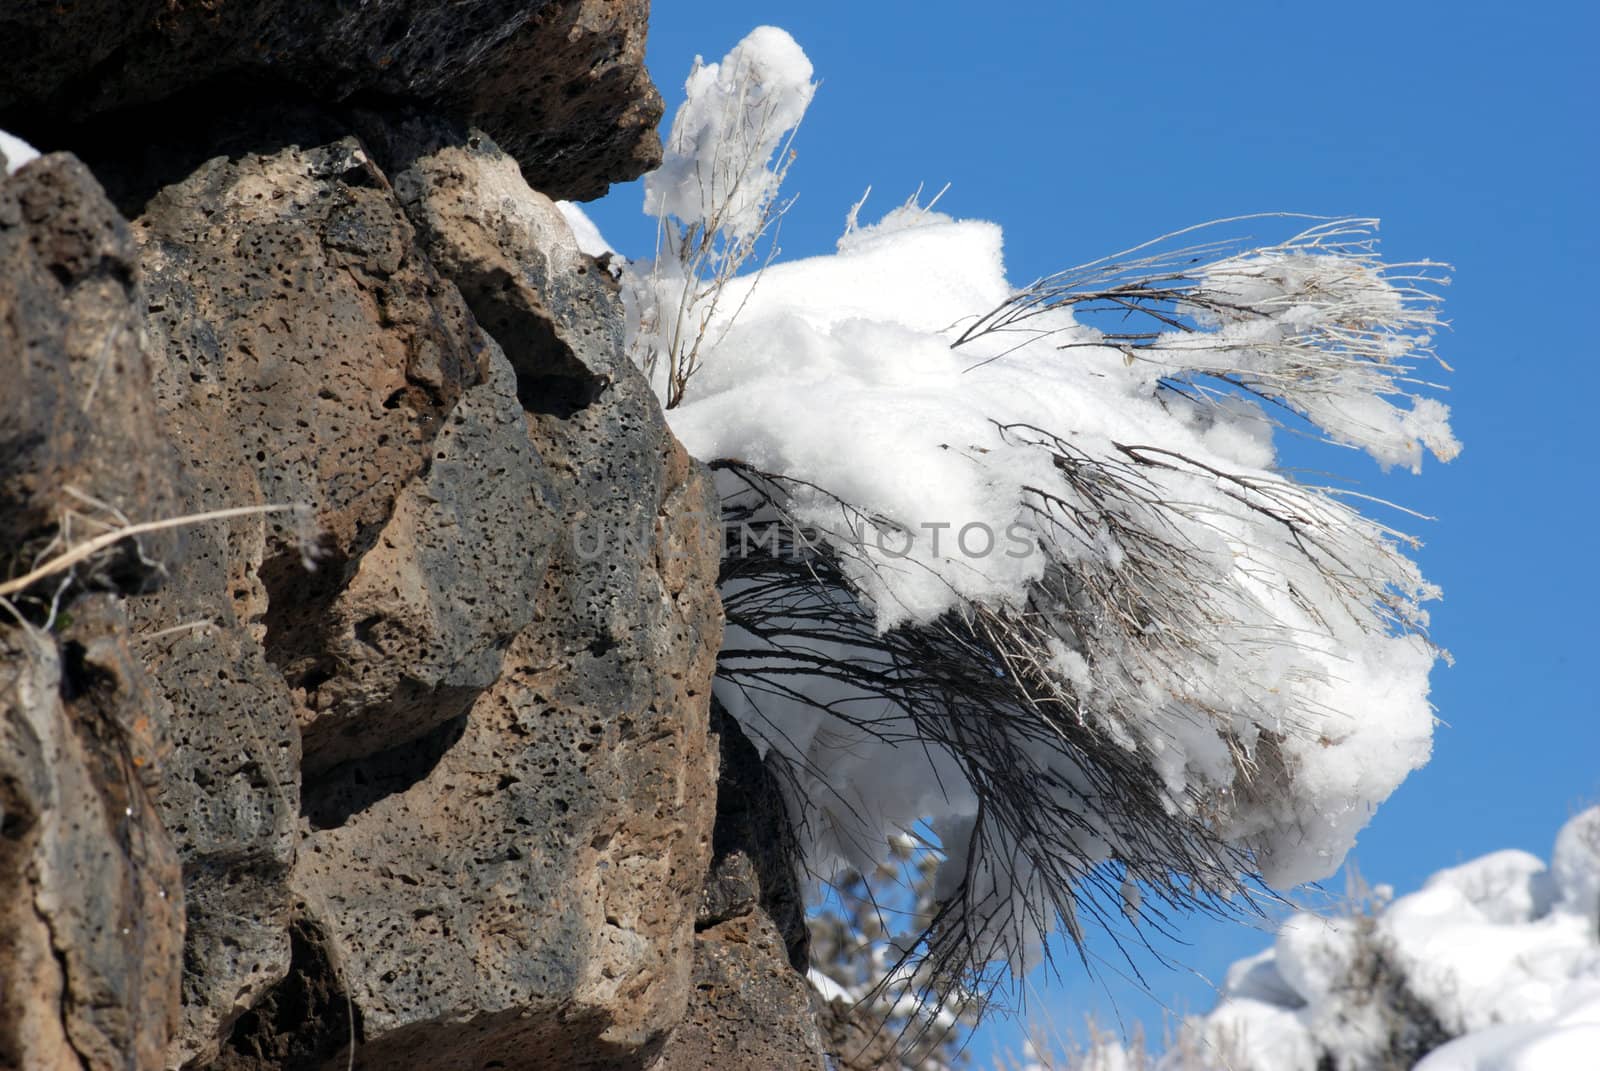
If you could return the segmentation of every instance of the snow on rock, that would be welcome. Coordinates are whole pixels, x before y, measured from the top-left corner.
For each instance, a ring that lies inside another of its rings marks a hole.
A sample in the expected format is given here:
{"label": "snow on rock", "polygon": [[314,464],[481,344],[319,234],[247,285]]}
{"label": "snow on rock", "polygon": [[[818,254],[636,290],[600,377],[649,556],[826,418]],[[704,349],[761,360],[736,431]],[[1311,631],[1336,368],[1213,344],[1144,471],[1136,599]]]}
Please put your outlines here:
{"label": "snow on rock", "polygon": [[[1600,913],[1586,894],[1600,885],[1600,851],[1595,850],[1600,811],[1597,806],[1570,820],[1557,836],[1552,869],[1527,852],[1505,850],[1435,873],[1420,890],[1378,909],[1373,918],[1322,919],[1301,913],[1286,921],[1273,948],[1233,965],[1215,1010],[1185,1022],[1179,1048],[1164,1059],[1163,1069],[1229,1068],[1233,1071],[1313,1071],[1325,1055],[1334,1067],[1355,1071],[1372,1066],[1394,1037],[1420,1037],[1436,1030],[1446,1039],[1417,1065],[1419,1071],[1560,1071],[1600,1065]],[[1394,979],[1395,987],[1374,992],[1374,977]]]}
{"label": "snow on rock", "polygon": [[1579,1002],[1544,1023],[1499,1025],[1457,1039],[1439,1048],[1417,1064],[1416,1071],[1577,1071],[1600,1064],[1600,999],[1590,998]]}
{"label": "snow on rock", "polygon": [[1225,1068],[1229,1071],[1316,1071],[1318,1050],[1305,1024],[1296,1013],[1267,1002],[1245,998],[1227,1002],[1202,1021],[1187,1028],[1180,1055],[1170,1058],[1160,1065],[1161,1071],[1188,1071],[1200,1060],[1206,1061],[1199,1066]]}
{"label": "snow on rock", "polygon": [[1456,890],[1473,906],[1492,922],[1509,924],[1527,922],[1548,912],[1557,893],[1556,885],[1546,864],[1531,853],[1511,849],[1490,853],[1470,862],[1440,871],[1431,876],[1423,887],[1424,891],[1447,887]]}
{"label": "snow on rock", "polygon": [[555,201],[557,208],[568,224],[581,252],[590,256],[599,257],[613,251],[611,246],[594,222],[578,204],[568,201]]}
{"label": "snow on rock", "polygon": [[17,170],[40,155],[38,151],[25,141],[0,129],[0,156],[4,157],[8,174],[15,174]]}

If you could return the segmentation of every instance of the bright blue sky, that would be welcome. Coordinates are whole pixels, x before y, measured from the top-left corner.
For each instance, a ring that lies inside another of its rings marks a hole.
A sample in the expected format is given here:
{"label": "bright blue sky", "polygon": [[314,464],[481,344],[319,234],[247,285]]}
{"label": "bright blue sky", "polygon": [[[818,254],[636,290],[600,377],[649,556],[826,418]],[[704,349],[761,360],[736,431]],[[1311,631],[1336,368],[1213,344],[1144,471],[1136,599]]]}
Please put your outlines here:
{"label": "bright blue sky", "polygon": [[[1365,458],[1340,452],[1329,459],[1369,490],[1439,518],[1421,527],[1423,568],[1447,593],[1434,608],[1435,635],[1458,659],[1433,677],[1441,725],[1431,765],[1411,778],[1379,812],[1354,854],[1367,878],[1408,890],[1437,868],[1504,846],[1547,854],[1555,829],[1579,803],[1600,800],[1600,711],[1595,675],[1599,480],[1590,430],[1600,407],[1585,376],[1594,359],[1600,228],[1596,224],[1599,6],[1586,3],[1269,2],[1108,4],[793,3],[656,0],[648,61],[672,111],[695,53],[716,60],[757,23],[787,28],[811,56],[823,85],[801,132],[787,189],[801,197],[783,224],[785,256],[829,251],[850,205],[870,183],[879,213],[917,188],[952,185],[940,209],[1003,224],[1009,274],[1018,283],[1202,220],[1265,210],[1380,216],[1389,259],[1442,259],[1456,265],[1446,307],[1455,331],[1442,339],[1462,457],[1416,476],[1383,477]],[[1160,1022],[1159,1008],[1116,976],[1093,982],[1066,956],[1060,981],[1037,980],[1036,1007],[1073,1029],[1087,1012]],[[1174,955],[1211,978],[1267,939],[1240,926],[1195,921]],[[649,253],[653,232],[633,183],[590,209],[609,239],[629,254]],[[1209,988],[1192,975],[1152,968],[1150,989],[1179,1008],[1205,1009]],[[1015,1030],[996,1024],[976,1049],[1014,1040]]]}

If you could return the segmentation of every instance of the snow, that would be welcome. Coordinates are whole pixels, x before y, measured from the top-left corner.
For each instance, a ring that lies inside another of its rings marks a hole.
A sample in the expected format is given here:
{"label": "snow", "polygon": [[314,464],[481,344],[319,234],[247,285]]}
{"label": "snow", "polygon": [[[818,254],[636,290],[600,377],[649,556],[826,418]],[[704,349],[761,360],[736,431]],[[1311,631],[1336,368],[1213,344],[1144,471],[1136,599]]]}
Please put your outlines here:
{"label": "snow", "polygon": [[674,216],[685,221],[715,219],[722,230],[734,238],[749,237],[760,224],[762,208],[776,193],[778,179],[766,166],[799,122],[814,92],[812,64],[788,32],[769,26],[755,29],[719,63],[705,64],[698,58],[685,86],[687,99],[677,113],[665,144],[663,164],[645,179],[646,211],[659,216]]}
{"label": "snow", "polygon": [[[654,261],[632,261],[622,276],[631,346],[666,404],[671,429],[698,459],[729,459],[787,479],[783,514],[812,529],[882,633],[982,613],[1010,622],[1028,637],[1008,665],[1050,683],[1050,701],[1156,769],[1174,811],[1205,817],[1217,836],[1248,851],[1267,881],[1287,886],[1332,874],[1380,803],[1431,754],[1428,676],[1438,652],[1423,638],[1432,588],[1407,556],[1413,541],[1352,509],[1337,493],[1295,483],[1275,471],[1272,418],[1250,395],[1268,396],[1384,465],[1417,469],[1425,452],[1446,460],[1458,451],[1445,407],[1416,384],[1436,319],[1411,270],[1390,273],[1372,252],[1366,223],[1315,224],[1285,243],[1230,252],[1199,268],[1171,315],[1189,321],[1129,343],[1107,335],[1047,281],[1020,291],[1006,275],[1002,229],[990,221],[958,219],[910,201],[864,227],[853,209],[834,254],[731,273],[772,214],[785,141],[815,92],[809,60],[785,32],[764,26],[717,63],[695,67],[660,170],[647,178],[645,204],[667,237]],[[1020,968],[1033,960],[1048,930],[1037,845],[1016,845],[979,821],[979,795],[952,754],[913,738],[907,711],[894,700],[805,667],[810,656],[873,666],[874,653],[815,638],[801,652],[731,626],[723,647],[796,669],[790,694],[753,696],[721,680],[716,695],[763,746],[789,760],[791,797],[811,870],[825,877],[847,866],[867,874],[889,858],[889,838],[926,821],[947,851],[946,891],[962,878],[968,907],[1014,928],[977,942]],[[1073,827],[1049,832],[1084,865],[1121,860],[1131,845],[1093,808]],[[1095,791],[1092,778],[1061,749],[1040,744],[1030,760],[1068,808]],[[1330,967],[1291,941],[1284,960],[1308,989]]]}
{"label": "snow", "polygon": [[854,1004],[858,998],[855,994],[821,971],[813,967],[807,971],[807,979],[818,995],[826,1002],[838,1000],[848,1004]]}
{"label": "snow", "polygon": [[[839,254],[775,266],[732,282],[723,304],[740,309],[669,416],[674,431],[697,458],[730,458],[828,490],[794,495],[788,510],[839,548],[851,584],[876,611],[880,628],[931,621],[968,603],[1017,608],[1049,567],[1028,488],[1043,488],[1066,502],[1082,502],[1036,436],[1004,437],[995,422],[1069,431],[1072,444],[1090,455],[1115,457],[1115,443],[1157,443],[1214,470],[1244,474],[1316,521],[1348,565],[1371,575],[1373,588],[1428,591],[1381,535],[1343,507],[1281,485],[1254,420],[1236,434],[1216,419],[1157,396],[1149,369],[1129,369],[1118,352],[1085,348],[1064,362],[1054,340],[1016,349],[1009,339],[994,345],[1004,358],[950,348],[951,328],[963,311],[984,312],[1009,295],[997,226],[904,209],[891,227],[862,229],[841,241]],[[1132,518],[1146,528],[1176,522],[1237,618],[1180,671],[1186,703],[1150,695],[1109,636],[1052,651],[1059,674],[1080,694],[1110,694],[1140,717],[1107,719],[1106,728],[1157,756],[1176,798],[1195,783],[1231,786],[1237,773],[1226,736],[1276,735],[1285,765],[1299,775],[1298,793],[1228,817],[1234,839],[1255,844],[1268,879],[1286,884],[1319,878],[1335,870],[1377,804],[1429,756],[1433,716],[1425,698],[1434,652],[1419,639],[1393,635],[1299,563],[1279,523],[1239,509],[1231,489],[1190,472],[1159,475],[1172,497],[1197,503],[1185,518]],[[904,761],[886,758],[855,730],[820,739],[816,715],[767,711],[792,757],[831,786],[845,786],[851,810],[910,818],[930,802],[906,794],[896,808],[861,798],[861,790],[915,792]],[[1117,570],[1122,549],[1107,528],[1049,530],[1058,560]],[[1343,616],[1318,624],[1293,593],[1315,590]],[[840,499],[882,522],[866,525],[839,515]],[[1195,718],[1196,709],[1250,711],[1222,722]],[[841,807],[833,817],[861,837],[860,824]],[[1062,317],[1057,334],[1079,330]]]}
{"label": "snow", "polygon": [[1418,1063],[1416,1071],[1570,1071],[1593,1066],[1600,1061],[1600,999],[1588,999],[1566,1009],[1548,1021],[1541,1023],[1499,1025],[1455,1040],[1439,1048]]}
{"label": "snow", "polygon": [[[1233,965],[1214,1011],[1186,1022],[1180,1040],[1188,1052],[1168,1055],[1163,1068],[1227,1067],[1236,1071],[1313,1071],[1324,1052],[1341,1068],[1365,1068],[1405,1010],[1392,1003],[1393,994],[1372,993],[1370,965],[1375,949],[1397,971],[1406,991],[1452,1039],[1423,1058],[1417,1071],[1560,1071],[1596,1065],[1600,1042],[1600,905],[1587,897],[1600,881],[1600,806],[1573,817],[1557,835],[1551,868],[1526,851],[1502,850],[1436,873],[1418,891],[1379,908],[1371,920],[1294,915],[1282,927],[1272,948]],[[1206,1053],[1203,1063],[1194,1063],[1193,1051]]]}
{"label": "snow", "polygon": [[21,139],[0,129],[0,156],[5,157],[8,174],[14,174],[23,166],[39,156],[39,152],[29,144]]}
{"label": "snow", "polygon": [[[1390,283],[1361,258],[1336,258],[1295,250],[1230,258],[1206,269],[1199,289],[1216,307],[1197,310],[1197,318],[1215,333],[1174,335],[1156,350],[1161,359],[1182,358],[1183,368],[1230,375],[1249,386],[1283,398],[1337,442],[1365,449],[1386,467],[1398,464],[1420,472],[1424,449],[1447,461],[1462,448],[1448,426],[1448,408],[1435,398],[1417,397],[1396,405],[1391,361],[1402,358],[1420,339],[1406,330],[1426,331],[1432,324],[1431,314],[1407,311],[1404,289]],[[1240,305],[1275,310],[1267,320],[1237,316],[1230,311]],[[1375,330],[1375,323],[1393,326]]]}
{"label": "snow", "polygon": [[1562,906],[1568,910],[1589,918],[1600,919],[1600,809],[1591,809],[1566,824],[1557,840],[1552,859],[1551,872]]}
{"label": "snow", "polygon": [[[1212,1061],[1207,1065],[1234,1071],[1316,1071],[1316,1049],[1308,1032],[1295,1013],[1269,1003],[1247,999],[1232,1000],[1209,1016],[1185,1038],[1182,1057],[1165,1061],[1174,1071],[1188,1071],[1197,1058]],[[1160,1071],[1169,1070],[1159,1065]]]}
{"label": "snow", "polygon": [[613,251],[612,247],[589,216],[575,203],[563,200],[555,202],[557,208],[566,221],[581,252],[590,256],[599,257]]}
{"label": "snow", "polygon": [[1437,872],[1424,884],[1424,891],[1445,888],[1454,889],[1491,922],[1504,924],[1523,923],[1548,913],[1558,890],[1545,863],[1530,853],[1518,850],[1504,850],[1486,855],[1470,862]]}

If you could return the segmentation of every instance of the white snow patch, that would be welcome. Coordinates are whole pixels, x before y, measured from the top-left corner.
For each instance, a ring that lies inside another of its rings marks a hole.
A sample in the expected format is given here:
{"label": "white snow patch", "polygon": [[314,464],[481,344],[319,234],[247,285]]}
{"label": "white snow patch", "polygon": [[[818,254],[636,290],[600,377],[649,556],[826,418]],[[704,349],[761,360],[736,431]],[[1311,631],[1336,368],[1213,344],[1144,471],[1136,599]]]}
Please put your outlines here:
{"label": "white snow patch", "polygon": [[555,202],[557,208],[565,219],[581,252],[590,256],[599,257],[612,252],[613,248],[587,213],[577,203],[562,200]]}
{"label": "white snow patch", "polygon": [[719,63],[706,64],[698,57],[685,86],[687,99],[678,111],[665,144],[662,166],[645,178],[646,211],[656,216],[674,216],[685,221],[715,219],[717,226],[734,238],[747,237],[759,225],[762,207],[776,194],[777,178],[767,166],[804,113],[815,91],[810,60],[786,31],[766,25],[751,32]]}
{"label": "white snow patch", "polygon": [[8,175],[14,174],[24,165],[39,157],[40,153],[31,145],[19,138],[0,129],[0,156],[5,157]]}

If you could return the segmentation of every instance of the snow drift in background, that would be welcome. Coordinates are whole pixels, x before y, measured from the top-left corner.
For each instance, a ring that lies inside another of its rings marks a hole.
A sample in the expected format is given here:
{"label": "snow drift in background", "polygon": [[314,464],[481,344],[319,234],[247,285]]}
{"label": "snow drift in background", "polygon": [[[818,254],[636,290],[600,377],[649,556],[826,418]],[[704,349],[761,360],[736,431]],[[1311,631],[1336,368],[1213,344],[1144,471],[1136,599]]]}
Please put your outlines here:
{"label": "snow drift in background", "polygon": [[718,64],[697,66],[645,200],[663,235],[655,260],[632,262],[622,275],[630,342],[689,452],[717,468],[726,509],[749,521],[795,526],[797,571],[723,569],[729,625],[716,696],[789,769],[790,799],[813,872],[873,871],[894,835],[933,829],[947,858],[941,892],[954,907],[934,927],[957,932],[970,968],[995,959],[1025,967],[1058,921],[1079,935],[1076,893],[1100,885],[1134,916],[1146,891],[1172,904],[1235,891],[1243,867],[1286,885],[1332,874],[1377,806],[1430,752],[1426,600],[1437,595],[1406,555],[1413,541],[1359,512],[1337,491],[1295,483],[1274,469],[1274,413],[1318,427],[1330,441],[1363,449],[1385,468],[1457,453],[1444,405],[1423,394],[1436,309],[1424,266],[1389,267],[1376,258],[1371,221],[1316,221],[1279,243],[1179,236],[1018,288],[1006,277],[998,225],[954,219],[911,201],[864,227],[853,210],[835,255],[767,265],[757,245],[775,221],[787,139],[814,93],[811,65],[785,32],[762,27]]}
{"label": "snow drift in background", "polygon": [[[1414,1038],[1417,1071],[1567,1071],[1600,1064],[1600,812],[1597,806],[1570,820],[1558,835],[1550,865],[1523,851],[1499,851],[1433,875],[1420,890],[1381,907],[1372,918],[1296,915],[1282,927],[1274,947],[1231,967],[1216,1009],[1186,1022],[1178,1048],[1158,1065],[1164,1071],[1315,1071],[1327,1065],[1343,1071],[1395,1066],[1396,1046]],[[1382,960],[1392,974],[1389,986],[1373,986],[1372,962]]]}

